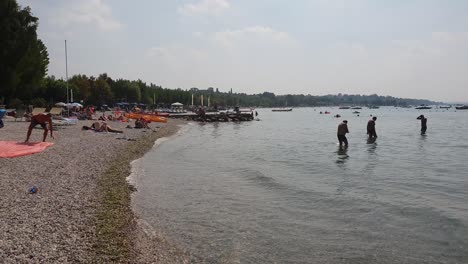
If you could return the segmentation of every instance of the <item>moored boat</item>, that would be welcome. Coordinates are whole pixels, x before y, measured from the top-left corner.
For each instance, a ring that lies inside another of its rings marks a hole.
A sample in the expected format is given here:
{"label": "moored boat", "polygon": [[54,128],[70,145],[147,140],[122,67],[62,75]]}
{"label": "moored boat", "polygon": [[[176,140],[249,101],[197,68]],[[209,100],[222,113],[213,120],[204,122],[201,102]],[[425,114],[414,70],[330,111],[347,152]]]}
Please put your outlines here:
{"label": "moored boat", "polygon": [[287,112],[292,111],[292,108],[275,108],[277,109],[272,109],[273,112]]}
{"label": "moored boat", "polygon": [[443,105],[438,107],[441,109],[449,109],[453,107],[451,105],[447,106]]}
{"label": "moored boat", "polygon": [[461,106],[456,106],[455,108],[458,110],[468,110],[468,105],[465,105]]}
{"label": "moored boat", "polygon": [[425,109],[432,109],[432,107],[431,106],[421,105],[415,108],[416,109],[420,110]]}

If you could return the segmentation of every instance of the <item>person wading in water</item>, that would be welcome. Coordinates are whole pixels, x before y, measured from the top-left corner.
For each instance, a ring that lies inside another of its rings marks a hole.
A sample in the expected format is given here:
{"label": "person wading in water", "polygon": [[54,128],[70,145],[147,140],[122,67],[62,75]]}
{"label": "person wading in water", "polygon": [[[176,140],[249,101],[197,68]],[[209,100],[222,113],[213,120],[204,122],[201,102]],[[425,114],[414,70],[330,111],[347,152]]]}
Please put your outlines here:
{"label": "person wading in water", "polygon": [[377,119],[378,118],[374,116],[371,120],[368,121],[367,128],[367,133],[370,139],[373,138],[377,138],[377,136],[375,128],[375,122]]}
{"label": "person wading in water", "polygon": [[425,133],[427,129],[427,119],[428,118],[424,117],[424,115],[420,115],[420,116],[416,118],[419,120],[421,120],[421,134],[425,134]]}
{"label": "person wading in water", "polygon": [[347,120],[343,120],[338,126],[337,135],[339,142],[340,147],[344,144],[345,147],[348,147],[348,142],[346,136],[347,132],[348,134],[349,132],[347,124],[348,121]]}

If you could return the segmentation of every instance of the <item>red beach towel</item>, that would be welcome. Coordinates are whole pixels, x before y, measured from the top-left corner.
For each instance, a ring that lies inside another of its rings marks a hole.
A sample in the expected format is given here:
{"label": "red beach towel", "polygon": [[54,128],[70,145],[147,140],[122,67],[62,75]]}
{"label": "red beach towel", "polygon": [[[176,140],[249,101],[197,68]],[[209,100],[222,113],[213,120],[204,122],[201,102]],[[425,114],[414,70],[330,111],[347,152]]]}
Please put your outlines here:
{"label": "red beach towel", "polygon": [[38,153],[44,151],[48,147],[54,144],[50,142],[28,143],[11,141],[0,141],[0,158],[10,158],[27,155]]}

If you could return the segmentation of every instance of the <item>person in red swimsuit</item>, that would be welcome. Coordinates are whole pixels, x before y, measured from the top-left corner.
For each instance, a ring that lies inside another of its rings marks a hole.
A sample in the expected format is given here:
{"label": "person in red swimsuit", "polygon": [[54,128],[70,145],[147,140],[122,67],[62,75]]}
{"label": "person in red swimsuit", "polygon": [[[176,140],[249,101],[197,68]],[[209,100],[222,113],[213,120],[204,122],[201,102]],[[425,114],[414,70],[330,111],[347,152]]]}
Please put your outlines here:
{"label": "person in red swimsuit", "polygon": [[[42,114],[38,114],[31,117],[31,121],[28,129],[27,136],[25,142],[28,142],[33,128],[39,124],[40,125],[41,125],[44,130],[43,139],[44,143],[47,137],[47,134],[49,130],[50,128],[50,134],[52,138],[53,139],[54,139],[52,125],[52,121],[51,114],[49,113],[40,113]],[[49,129],[47,127],[47,122],[49,125]]]}

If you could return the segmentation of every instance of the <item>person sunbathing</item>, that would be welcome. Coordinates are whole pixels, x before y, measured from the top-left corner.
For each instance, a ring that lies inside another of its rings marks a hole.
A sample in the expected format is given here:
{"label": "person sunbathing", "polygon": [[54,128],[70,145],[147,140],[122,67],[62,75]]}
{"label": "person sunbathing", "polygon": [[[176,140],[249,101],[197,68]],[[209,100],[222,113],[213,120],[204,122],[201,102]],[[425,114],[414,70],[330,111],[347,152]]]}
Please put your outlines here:
{"label": "person sunbathing", "polygon": [[145,118],[140,118],[135,121],[135,128],[142,128],[151,129],[148,124],[149,122],[144,119]]}
{"label": "person sunbathing", "polygon": [[31,119],[27,134],[27,138],[26,138],[25,142],[28,142],[33,128],[39,124],[44,130],[43,139],[43,143],[46,140],[48,132],[47,123],[49,124],[50,134],[53,140],[54,138],[53,134],[52,121],[51,114],[49,113],[41,113],[30,117],[32,118]]}
{"label": "person sunbathing", "polygon": [[123,133],[123,131],[118,130],[114,129],[109,126],[108,126],[106,122],[94,122],[90,128],[96,132],[106,132],[119,133]]}

